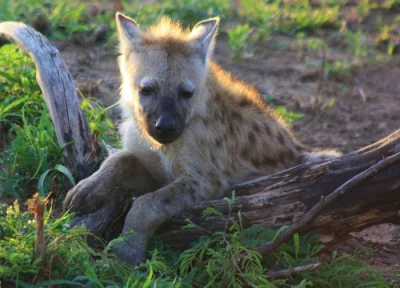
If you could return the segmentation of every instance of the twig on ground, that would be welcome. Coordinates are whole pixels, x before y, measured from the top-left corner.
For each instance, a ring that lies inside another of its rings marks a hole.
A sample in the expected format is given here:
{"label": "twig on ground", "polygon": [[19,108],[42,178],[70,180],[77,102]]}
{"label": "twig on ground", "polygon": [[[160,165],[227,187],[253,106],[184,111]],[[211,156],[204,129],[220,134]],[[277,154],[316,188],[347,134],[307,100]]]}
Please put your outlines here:
{"label": "twig on ground", "polygon": [[269,278],[288,278],[293,276],[302,272],[312,271],[318,269],[321,265],[321,263],[311,263],[313,264],[309,264],[301,266],[296,266],[291,268],[279,270],[280,271],[270,271],[265,274]]}
{"label": "twig on ground", "polygon": [[360,85],[358,88],[358,91],[363,101],[363,102],[367,102],[367,97],[362,87]]}

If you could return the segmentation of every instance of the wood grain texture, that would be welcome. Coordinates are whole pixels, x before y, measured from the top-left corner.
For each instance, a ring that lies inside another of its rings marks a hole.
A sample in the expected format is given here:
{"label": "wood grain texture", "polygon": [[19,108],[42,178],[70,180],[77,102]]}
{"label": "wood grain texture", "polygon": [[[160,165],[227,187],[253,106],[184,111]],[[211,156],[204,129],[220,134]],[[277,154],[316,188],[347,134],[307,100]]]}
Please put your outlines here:
{"label": "wood grain texture", "polygon": [[[392,156],[400,152],[400,129],[388,137],[358,151],[325,163],[313,163],[301,165],[275,174],[233,187],[237,195],[231,216],[233,220],[237,212],[241,212],[244,226],[249,227],[258,223],[266,228],[279,228],[284,225],[289,225],[299,220],[320,201],[321,197],[326,197],[341,185],[385,158]],[[325,208],[301,232],[311,231],[324,234],[332,243],[345,239],[349,232],[359,231],[371,225],[388,222],[400,223],[400,162],[384,169],[376,175],[354,187]],[[218,200],[202,203],[178,218],[164,224],[159,231],[159,236],[174,247],[186,247],[191,242],[206,234],[203,229],[180,229],[184,224],[184,218],[189,218],[196,224],[207,231],[223,231],[229,210],[226,201]],[[212,207],[223,213],[224,216],[202,217],[202,212],[208,207]]]}

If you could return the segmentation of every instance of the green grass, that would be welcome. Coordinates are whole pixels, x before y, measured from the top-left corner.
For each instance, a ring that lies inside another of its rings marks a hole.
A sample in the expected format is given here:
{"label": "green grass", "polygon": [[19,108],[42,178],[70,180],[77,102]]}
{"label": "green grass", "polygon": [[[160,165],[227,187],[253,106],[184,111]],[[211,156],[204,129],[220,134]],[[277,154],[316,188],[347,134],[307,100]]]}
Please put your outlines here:
{"label": "green grass", "polygon": [[[41,93],[36,81],[36,74],[34,65],[31,59],[18,50],[15,45],[7,45],[0,48],[0,121],[3,127],[3,133],[7,134],[10,140],[4,151],[0,151],[0,179],[2,186],[0,193],[0,199],[10,195],[18,200],[38,190],[43,196],[50,191],[56,192],[65,190],[64,181],[72,181],[72,177],[64,166],[60,148],[57,141],[55,131]],[[99,134],[98,141],[104,143],[116,144],[117,135],[112,123],[107,114],[107,110],[98,103],[84,99],[81,103],[82,108],[87,116],[91,130]]]}
{"label": "green grass", "polygon": [[[277,231],[255,226],[244,230],[240,212],[227,231],[216,232],[202,238],[180,254],[170,249],[159,240],[153,241],[146,262],[134,269],[117,261],[109,251],[120,244],[124,239],[118,238],[105,245],[103,249],[96,250],[87,246],[85,238],[88,235],[84,227],[69,228],[68,224],[72,215],[67,213],[56,219],[51,218],[52,210],[46,211],[44,219],[46,248],[43,260],[35,257],[35,245],[36,223],[32,215],[27,212],[22,212],[19,204],[16,200],[12,206],[0,209],[4,215],[0,219],[0,272],[4,283],[13,283],[17,287],[41,287],[45,285],[67,285],[73,287],[241,287],[250,285],[254,287],[309,287],[313,284],[317,287],[390,287],[379,272],[366,266],[356,255],[344,254],[340,256],[334,253],[330,263],[324,263],[319,271],[305,272],[292,279],[268,279],[265,275],[267,271],[308,264],[318,261],[317,256],[324,246],[314,243],[320,236],[309,234],[300,237],[296,234],[290,242],[282,245],[272,254],[262,259],[255,249],[268,241],[273,240],[282,229]],[[242,253],[248,254],[241,264],[234,265],[232,259]],[[204,216],[220,215],[218,211],[209,208],[204,212]],[[199,229],[189,219],[184,229]],[[227,200],[231,206],[234,201],[234,196]],[[35,278],[35,286],[29,286]]]}
{"label": "green grass", "polygon": [[[273,240],[282,229],[277,231],[255,226],[244,230],[240,213],[226,231],[216,232],[202,238],[180,254],[170,249],[159,240],[153,241],[146,262],[134,269],[119,262],[108,252],[125,240],[118,238],[105,245],[103,249],[96,250],[87,246],[85,238],[88,235],[84,227],[69,228],[68,224],[72,215],[67,213],[55,219],[51,217],[51,209],[45,212],[44,222],[46,247],[43,259],[34,257],[36,226],[32,215],[27,212],[22,212],[17,200],[12,206],[0,209],[4,215],[0,219],[0,271],[3,283],[11,283],[18,287],[42,287],[46,285],[67,285],[71,287],[241,287],[245,286],[262,287],[347,287],[390,287],[379,272],[366,266],[356,255],[344,254],[340,256],[334,253],[330,263],[324,263],[319,271],[305,272],[291,279],[268,279],[265,275],[268,271],[308,264],[318,261],[317,256],[324,246],[314,243],[320,236],[313,234],[295,235],[289,243],[281,245],[274,253],[262,259],[255,249],[268,241]],[[241,264],[233,264],[232,259],[242,253],[248,254]],[[220,215],[218,211],[209,208],[205,211],[204,216]],[[199,229],[189,219],[184,229]],[[234,197],[227,200],[231,206],[234,202]],[[35,278],[35,286],[30,286]]]}
{"label": "green grass", "polygon": [[[16,287],[42,287],[46,285],[68,285],[68,287],[145,287],[157,281],[158,287],[177,287],[175,280],[165,276],[161,279],[156,279],[162,264],[158,264],[157,254],[149,261],[141,265],[140,269],[134,270],[116,260],[114,256],[106,252],[123,239],[117,239],[110,243],[100,251],[94,250],[86,245],[87,232],[84,227],[69,228],[68,224],[72,215],[66,214],[55,220],[51,218],[51,209],[45,213],[44,223],[45,227],[46,251],[44,259],[36,259],[34,250],[36,229],[35,221],[28,212],[21,212],[18,202],[14,202],[13,206],[7,208],[4,215],[0,218],[0,273],[3,283],[12,284]],[[36,281],[36,285],[31,286],[33,280],[38,273],[38,267],[42,267],[42,280]],[[2,207],[2,215],[4,212],[4,207]]]}

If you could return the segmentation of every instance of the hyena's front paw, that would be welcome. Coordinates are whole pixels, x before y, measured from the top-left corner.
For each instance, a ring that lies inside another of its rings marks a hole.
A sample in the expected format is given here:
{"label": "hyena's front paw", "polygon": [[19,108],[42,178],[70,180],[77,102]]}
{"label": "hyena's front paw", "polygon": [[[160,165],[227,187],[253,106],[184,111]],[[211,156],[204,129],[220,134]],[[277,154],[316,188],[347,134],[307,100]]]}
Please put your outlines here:
{"label": "hyena's front paw", "polygon": [[72,212],[77,212],[85,214],[93,212],[100,208],[103,204],[107,197],[107,195],[111,194],[110,187],[109,183],[107,182],[109,179],[103,177],[99,177],[95,174],[90,177],[80,181],[77,185],[68,192],[66,197],[64,201],[64,209],[71,209]]}
{"label": "hyena's front paw", "polygon": [[132,266],[136,266],[145,259],[147,243],[141,238],[138,234],[134,234],[129,240],[117,248],[112,250],[112,253],[116,254],[117,258],[121,261]]}

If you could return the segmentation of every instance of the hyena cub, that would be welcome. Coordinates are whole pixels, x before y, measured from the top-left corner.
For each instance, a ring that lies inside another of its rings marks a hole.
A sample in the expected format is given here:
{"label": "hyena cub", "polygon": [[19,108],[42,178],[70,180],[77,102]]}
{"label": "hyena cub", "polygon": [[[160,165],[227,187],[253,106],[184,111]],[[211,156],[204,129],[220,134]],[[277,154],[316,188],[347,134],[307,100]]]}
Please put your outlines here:
{"label": "hyena cub", "polygon": [[337,153],[330,151],[312,151],[299,143],[275,113],[261,100],[257,91],[239,81],[232,79],[230,75],[210,60],[220,19],[214,18],[198,23],[191,31],[182,29],[181,25],[166,18],[145,32],[141,31],[133,20],[121,14],[116,15],[121,51],[119,61],[122,78],[121,103],[124,119],[121,129],[124,150],[112,156],[103,163],[99,171],[81,182],[67,194],[65,206],[77,212],[90,213],[105,207],[114,197],[121,197],[118,191],[129,191],[130,197],[138,197],[125,220],[123,233],[135,230],[126,243],[115,251],[120,259],[133,265],[144,257],[148,240],[163,222],[201,201],[219,198],[233,184],[276,172],[303,162],[336,157]]}

